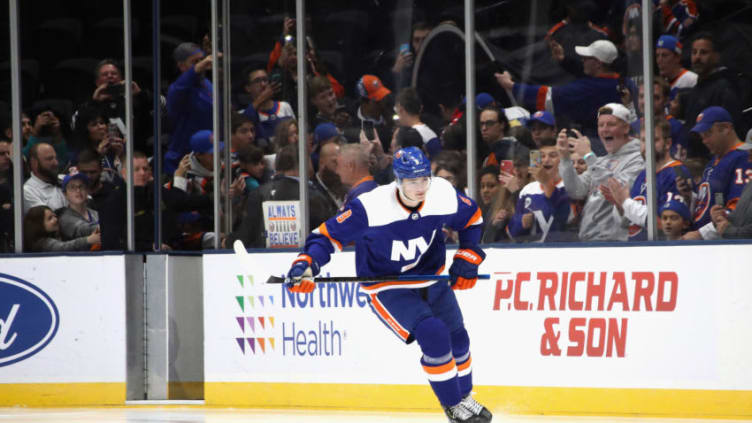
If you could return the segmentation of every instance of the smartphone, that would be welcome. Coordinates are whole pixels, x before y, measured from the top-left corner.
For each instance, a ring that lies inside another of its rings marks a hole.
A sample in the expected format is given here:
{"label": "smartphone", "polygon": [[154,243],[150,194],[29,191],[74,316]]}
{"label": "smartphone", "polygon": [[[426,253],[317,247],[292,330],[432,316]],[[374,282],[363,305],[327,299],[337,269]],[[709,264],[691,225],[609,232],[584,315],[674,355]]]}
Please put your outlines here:
{"label": "smartphone", "polygon": [[120,138],[121,134],[117,124],[115,123],[109,123],[108,126],[108,136],[111,138]]}
{"label": "smartphone", "polygon": [[307,45],[310,50],[315,51],[315,49],[313,41],[311,37],[309,36],[304,37],[306,38]]}
{"label": "smartphone", "polygon": [[724,195],[720,192],[716,192],[714,195],[714,201],[715,205],[722,206],[720,207],[725,207]]}
{"label": "smartphone", "polygon": [[116,84],[110,84],[104,91],[112,97],[117,97],[124,96],[125,86],[124,84],[114,83]]}
{"label": "smartphone", "polygon": [[408,43],[404,43],[400,45],[399,52],[401,54],[409,54],[410,52],[410,46]]}
{"label": "smartphone", "polygon": [[363,121],[363,129],[367,139],[370,140],[375,140],[374,123],[371,121],[365,120],[367,121]]}
{"label": "smartphone", "polygon": [[282,81],[282,75],[279,73],[275,72],[274,74],[273,72],[270,78],[270,82],[273,84],[280,84]]}
{"label": "smartphone", "polygon": [[541,163],[541,154],[540,150],[531,150],[529,153],[529,167],[533,168],[538,167],[540,167]]}
{"label": "smartphone", "polygon": [[513,174],[514,172],[514,162],[511,160],[502,160],[500,163],[500,171],[507,172],[505,173]]}

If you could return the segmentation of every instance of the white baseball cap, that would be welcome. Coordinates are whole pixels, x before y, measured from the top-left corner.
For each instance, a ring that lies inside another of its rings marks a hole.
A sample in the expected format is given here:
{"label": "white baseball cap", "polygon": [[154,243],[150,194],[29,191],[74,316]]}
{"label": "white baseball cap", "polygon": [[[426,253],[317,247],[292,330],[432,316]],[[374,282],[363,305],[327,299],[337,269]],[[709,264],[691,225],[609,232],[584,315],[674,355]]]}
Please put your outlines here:
{"label": "white baseball cap", "polygon": [[585,57],[593,57],[606,64],[611,64],[618,56],[618,51],[613,43],[607,40],[596,40],[588,46],[576,46],[575,50],[578,55]]}
{"label": "white baseball cap", "polygon": [[[608,103],[600,108],[599,111],[598,116],[604,114],[608,114],[612,115],[628,124],[630,123],[630,113],[628,109],[624,105],[617,103]],[[611,113],[603,113],[599,112],[604,108],[609,108],[611,111]]]}

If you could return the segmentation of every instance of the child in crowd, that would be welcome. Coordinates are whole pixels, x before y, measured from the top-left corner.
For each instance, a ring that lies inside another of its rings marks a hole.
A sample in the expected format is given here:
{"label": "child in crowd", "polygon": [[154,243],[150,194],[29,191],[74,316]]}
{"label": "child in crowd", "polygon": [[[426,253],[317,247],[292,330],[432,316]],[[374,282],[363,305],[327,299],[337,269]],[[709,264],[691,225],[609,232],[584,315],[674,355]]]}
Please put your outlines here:
{"label": "child in crowd", "polygon": [[31,252],[62,251],[88,251],[93,249],[92,247],[101,243],[100,231],[97,227],[90,235],[77,238],[67,241],[62,241],[60,233],[60,229],[57,215],[47,206],[40,205],[30,208],[24,219],[24,252]]}
{"label": "child in crowd", "polygon": [[690,214],[689,209],[685,203],[679,198],[675,198],[665,203],[660,207],[659,211],[661,226],[661,230],[666,240],[679,240],[690,226]]}

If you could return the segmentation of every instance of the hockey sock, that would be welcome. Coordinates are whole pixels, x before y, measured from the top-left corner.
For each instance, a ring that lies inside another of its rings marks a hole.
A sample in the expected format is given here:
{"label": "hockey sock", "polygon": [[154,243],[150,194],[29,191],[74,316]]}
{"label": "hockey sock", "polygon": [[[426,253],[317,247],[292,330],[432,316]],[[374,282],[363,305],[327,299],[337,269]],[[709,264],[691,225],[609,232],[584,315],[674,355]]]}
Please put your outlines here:
{"label": "hockey sock", "polygon": [[437,318],[431,317],[420,322],[415,329],[414,333],[423,353],[421,363],[431,386],[440,403],[446,407],[458,404],[462,400],[457,377],[457,369],[451,348],[449,332],[445,324]]}
{"label": "hockey sock", "polygon": [[464,327],[451,333],[452,351],[456,364],[458,376],[458,382],[461,395],[463,398],[472,391],[472,377],[471,356],[469,348],[469,337]]}

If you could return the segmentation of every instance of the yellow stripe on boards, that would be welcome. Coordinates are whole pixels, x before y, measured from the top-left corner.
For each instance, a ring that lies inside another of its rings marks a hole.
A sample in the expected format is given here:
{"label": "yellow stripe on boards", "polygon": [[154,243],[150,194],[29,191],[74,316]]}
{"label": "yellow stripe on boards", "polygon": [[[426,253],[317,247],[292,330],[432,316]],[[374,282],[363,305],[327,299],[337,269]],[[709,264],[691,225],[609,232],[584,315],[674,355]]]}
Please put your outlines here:
{"label": "yellow stripe on boards", "polygon": [[173,400],[202,400],[204,397],[204,382],[168,382],[168,399]]}
{"label": "yellow stripe on boards", "polygon": [[429,385],[377,385],[355,384],[314,384],[292,383],[252,383],[214,382],[204,384],[205,402],[207,406],[241,406],[265,408],[324,408],[347,409],[392,409],[415,410],[435,410],[439,405]]}
{"label": "yellow stripe on boards", "polygon": [[592,388],[532,387],[511,387],[479,386],[474,388],[476,399],[491,409],[513,414],[599,415],[614,415],[623,416],[630,415],[697,418],[752,418],[752,391],[655,389]]}
{"label": "yellow stripe on boards", "polygon": [[124,405],[126,398],[126,383],[44,383],[4,384],[0,383],[0,406],[65,406]]}
{"label": "yellow stripe on boards", "polygon": [[[752,418],[752,391],[647,389],[585,388],[475,386],[476,399],[493,411],[512,414],[605,415],[633,415],[707,418]],[[213,382],[205,384],[205,398],[207,406],[225,406],[271,408],[314,408],[404,410],[436,410],[439,405],[428,385],[303,384],[299,383],[235,383]]]}
{"label": "yellow stripe on boards", "polygon": [[[708,390],[640,389],[475,386],[476,399],[495,412],[515,414],[588,415],[630,415],[697,418],[752,418],[752,391]],[[299,383],[229,383],[216,382],[204,384],[205,404],[209,406],[272,408],[317,408],[340,409],[402,410],[424,411],[437,409],[439,405],[428,385],[303,384]],[[36,383],[32,384],[0,384],[0,406],[100,406],[125,405],[126,387],[124,383]],[[182,386],[184,393],[191,391],[192,397],[200,391],[199,383]]]}

